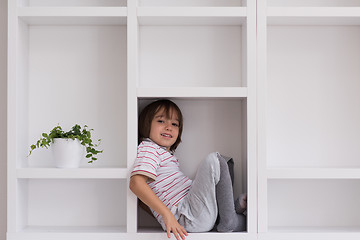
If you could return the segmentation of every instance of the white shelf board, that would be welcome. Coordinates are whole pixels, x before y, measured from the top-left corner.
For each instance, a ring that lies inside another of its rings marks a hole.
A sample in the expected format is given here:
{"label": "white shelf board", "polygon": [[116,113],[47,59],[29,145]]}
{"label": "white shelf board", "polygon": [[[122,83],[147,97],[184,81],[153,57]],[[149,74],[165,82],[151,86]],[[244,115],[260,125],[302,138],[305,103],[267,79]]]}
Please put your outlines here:
{"label": "white shelf board", "polygon": [[[213,240],[224,239],[229,240],[233,239],[235,240],[242,239],[246,240],[249,239],[256,239],[256,235],[254,234],[250,234],[247,232],[233,232],[229,233],[211,232],[205,232],[203,233],[189,233],[189,236],[186,237],[187,240],[196,239],[205,239],[210,240],[215,239]],[[139,239],[165,239],[166,235],[166,233],[160,228],[145,227],[143,228],[139,227],[138,232]]]}
{"label": "white shelf board", "polygon": [[118,232],[123,233],[121,232],[126,232],[126,227],[124,226],[28,226],[21,231],[21,232],[28,233],[49,233],[51,232],[56,233],[105,233]]}
{"label": "white shelf board", "polygon": [[247,87],[188,87],[190,88],[185,87],[181,88],[137,88],[137,96],[140,98],[247,98]]}
{"label": "white shelf board", "polygon": [[21,231],[14,233],[9,231],[7,234],[8,239],[27,240],[47,240],[51,239],[55,240],[59,240],[63,239],[72,240],[84,239],[91,240],[105,239],[110,240],[125,239],[127,235],[125,226],[107,226],[63,226],[65,227],[57,226],[28,226]]}
{"label": "white shelf board", "polygon": [[267,19],[268,25],[360,25],[360,7],[268,7],[267,10]]}
{"label": "white shelf board", "polygon": [[347,168],[268,168],[266,172],[267,172],[267,178],[270,179],[360,179],[360,169],[356,168],[355,169]]}
{"label": "white shelf board", "polygon": [[289,227],[285,226],[283,227],[269,227],[268,231],[271,232],[288,233],[286,232],[297,233],[335,233],[352,232],[356,232],[360,234],[360,226],[348,227],[329,227],[317,226],[319,227],[313,226],[297,226]]}
{"label": "white shelf board", "polygon": [[77,168],[73,169],[51,168],[18,168],[17,171],[17,178],[32,179],[127,179],[128,175],[128,170],[125,168]]}
{"label": "white shelf board", "polygon": [[18,7],[18,17],[27,23],[31,25],[100,25],[125,25],[127,21],[127,7],[115,7],[111,8],[107,7]]}
{"label": "white shelf board", "polygon": [[258,238],[260,240],[289,240],[289,239],[293,240],[314,239],[339,240],[339,239],[348,240],[356,240],[360,239],[360,227],[269,227],[268,232],[264,233],[259,233]]}
{"label": "white shelf board", "polygon": [[[33,227],[35,228],[30,228],[18,233],[7,233],[8,239],[27,240],[47,240],[51,239],[56,240],[63,240],[61,239],[74,240],[82,239],[93,240],[103,239],[110,240],[116,240],[121,239],[134,240],[143,239],[141,240],[167,239],[166,232],[162,231],[154,232],[148,232],[126,233],[122,227],[112,229],[105,227],[103,228],[95,227],[91,230],[92,227],[86,227],[82,230],[81,226],[78,230],[70,230],[65,227],[64,228],[40,227],[41,228]],[[251,234],[244,232],[226,233],[208,232],[206,233],[191,233],[185,238],[188,240],[202,239],[211,240],[225,239],[230,240],[257,240],[256,234]],[[171,239],[175,239],[172,235]],[[89,232],[85,231],[89,229]]]}
{"label": "white shelf board", "polygon": [[138,13],[138,19],[140,25],[243,25],[246,21],[247,11],[247,7],[155,7],[138,7],[137,11]]}

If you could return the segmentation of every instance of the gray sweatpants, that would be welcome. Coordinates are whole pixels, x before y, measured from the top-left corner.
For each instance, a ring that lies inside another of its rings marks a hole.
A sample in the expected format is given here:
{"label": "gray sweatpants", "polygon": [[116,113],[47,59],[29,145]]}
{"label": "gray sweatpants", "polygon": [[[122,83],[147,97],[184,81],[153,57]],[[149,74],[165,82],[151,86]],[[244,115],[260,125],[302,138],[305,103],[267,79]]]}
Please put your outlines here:
{"label": "gray sweatpants", "polygon": [[178,222],[189,232],[203,232],[210,231],[214,226],[218,213],[216,198],[216,185],[220,179],[220,166],[218,158],[218,153],[215,152],[208,155],[206,159],[201,164],[198,169],[197,173],[188,194],[179,204],[175,217],[178,217]]}

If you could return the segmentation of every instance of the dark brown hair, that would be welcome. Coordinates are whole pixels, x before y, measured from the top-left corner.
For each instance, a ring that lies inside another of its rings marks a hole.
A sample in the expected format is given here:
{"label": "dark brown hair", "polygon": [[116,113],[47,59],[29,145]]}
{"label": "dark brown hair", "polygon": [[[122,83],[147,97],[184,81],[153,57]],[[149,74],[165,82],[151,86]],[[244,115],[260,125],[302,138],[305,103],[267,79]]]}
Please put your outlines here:
{"label": "dark brown hair", "polygon": [[146,138],[149,138],[150,134],[151,125],[152,121],[155,116],[160,110],[164,110],[167,118],[171,118],[171,115],[174,110],[177,114],[179,123],[179,132],[178,137],[176,141],[170,148],[171,151],[175,151],[178,145],[180,144],[183,127],[183,117],[181,111],[177,105],[173,102],[169,100],[165,99],[161,99],[151,103],[144,108],[141,112],[139,116],[138,125],[138,143],[139,143]]}

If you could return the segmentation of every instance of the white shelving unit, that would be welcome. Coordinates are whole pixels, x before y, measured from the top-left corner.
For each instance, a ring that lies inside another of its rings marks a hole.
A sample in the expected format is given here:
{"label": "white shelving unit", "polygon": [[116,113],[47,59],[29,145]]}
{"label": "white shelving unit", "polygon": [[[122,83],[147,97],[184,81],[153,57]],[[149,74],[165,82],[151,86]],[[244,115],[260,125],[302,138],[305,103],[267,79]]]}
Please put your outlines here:
{"label": "white shelving unit", "polygon": [[356,64],[359,60],[360,48],[359,40],[360,34],[360,1],[305,1],[259,0],[257,13],[258,31],[258,48],[257,52],[258,66],[258,129],[259,189],[258,196],[259,202],[258,215],[259,239],[356,239],[360,238],[359,209],[356,202],[360,199],[360,193],[358,189],[360,173],[359,169],[360,113],[358,109],[360,85],[359,79],[360,73]]}
{"label": "white shelving unit", "polygon": [[[245,190],[249,193],[248,231],[243,233],[211,233],[191,234],[189,239],[300,239],[358,239],[360,235],[359,185],[360,181],[360,126],[359,94],[360,30],[360,1],[330,1],[263,0],[243,2],[233,0],[223,1],[196,0],[190,1],[168,0],[119,1],[63,0],[9,1],[8,176],[8,239],[139,239],[167,238],[157,224],[138,210],[136,197],[128,190],[128,175],[136,155],[138,111],[148,102],[160,98],[170,98],[180,106],[185,116],[185,129],[182,143],[177,152],[184,172],[193,178],[198,163],[210,152],[219,151],[234,158],[236,166],[235,195]],[[89,165],[84,161],[80,169],[57,169],[52,166],[50,151],[37,151],[27,158],[29,147],[43,131],[47,131],[59,123],[67,128],[77,123],[90,125],[103,140],[104,153],[96,164]]]}
{"label": "white shelving unit", "polygon": [[[138,209],[136,197],[128,190],[128,177],[136,155],[138,114],[145,104],[159,98],[170,98],[180,106],[185,117],[183,140],[176,153],[186,174],[193,178],[198,163],[210,152],[218,151],[235,159],[235,195],[244,191],[248,192],[248,227],[245,233],[193,233],[186,239],[239,239],[290,240],[305,239],[356,240],[360,238],[360,211],[358,205],[360,197],[360,147],[360,80],[360,0],[248,0],[9,0],[8,113],[8,240],[90,239],[168,239],[157,223]],[[95,129],[96,137],[102,138],[104,152],[96,163],[89,165],[84,161],[79,169],[55,169],[52,163],[50,151],[37,150],[28,158],[29,147],[43,133],[60,124],[67,129],[76,123],[86,124]]]}
{"label": "white shelving unit", "polygon": [[[190,234],[189,239],[257,239],[256,82],[256,2],[235,0],[194,0],[190,1],[168,0],[9,0],[8,117],[8,240],[71,239],[166,239],[166,235],[158,225],[138,211],[137,198],[128,190],[128,177],[136,155],[137,141],[137,113],[147,102],[160,98],[170,98],[180,106],[185,117],[185,127],[183,141],[177,152],[184,172],[193,178],[196,166],[209,152],[218,151],[235,159],[235,195],[247,190],[249,197],[247,233],[208,233]],[[96,138],[101,138],[104,152],[96,163],[89,165],[84,161],[79,169],[57,169],[53,167],[50,151],[38,150],[28,157],[29,146],[44,132],[48,131],[58,124],[67,129],[76,123],[86,124],[95,129]]]}

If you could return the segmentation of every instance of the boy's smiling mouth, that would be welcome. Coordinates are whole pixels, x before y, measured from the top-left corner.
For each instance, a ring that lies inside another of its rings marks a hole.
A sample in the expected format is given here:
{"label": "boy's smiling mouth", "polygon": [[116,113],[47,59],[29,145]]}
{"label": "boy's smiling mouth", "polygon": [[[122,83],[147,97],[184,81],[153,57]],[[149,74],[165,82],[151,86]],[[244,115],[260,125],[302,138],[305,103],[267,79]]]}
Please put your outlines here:
{"label": "boy's smiling mouth", "polygon": [[162,133],[161,136],[169,138],[172,138],[172,136],[168,134]]}

